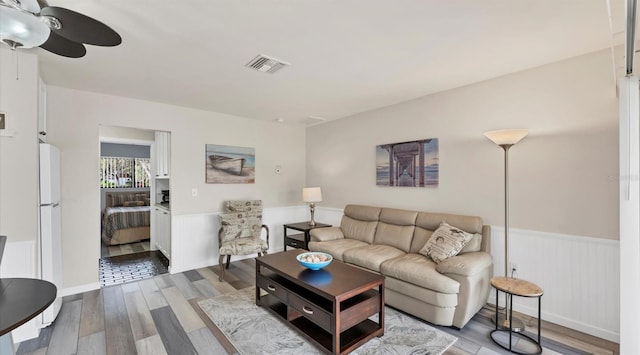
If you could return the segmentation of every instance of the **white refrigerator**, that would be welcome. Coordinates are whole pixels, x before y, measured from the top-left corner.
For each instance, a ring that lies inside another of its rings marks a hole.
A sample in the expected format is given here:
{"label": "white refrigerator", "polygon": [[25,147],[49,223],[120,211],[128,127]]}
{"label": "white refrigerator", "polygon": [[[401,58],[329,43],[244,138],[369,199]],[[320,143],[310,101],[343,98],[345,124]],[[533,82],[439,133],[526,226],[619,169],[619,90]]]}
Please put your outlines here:
{"label": "white refrigerator", "polygon": [[[60,150],[54,146],[49,144],[40,144],[40,227],[40,278],[51,282],[57,287],[59,296],[62,284],[62,248],[60,202]],[[62,298],[58,296],[54,302],[41,314],[42,327],[47,326],[53,322],[58,314],[62,304]]]}

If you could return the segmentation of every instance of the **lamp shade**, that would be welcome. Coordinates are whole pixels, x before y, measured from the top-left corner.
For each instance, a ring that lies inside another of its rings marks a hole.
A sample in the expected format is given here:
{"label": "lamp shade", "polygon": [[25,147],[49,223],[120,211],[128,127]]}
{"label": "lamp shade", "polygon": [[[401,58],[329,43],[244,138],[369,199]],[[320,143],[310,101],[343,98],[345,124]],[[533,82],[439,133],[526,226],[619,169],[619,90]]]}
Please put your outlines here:
{"label": "lamp shade", "polygon": [[486,137],[496,144],[500,146],[505,145],[514,145],[520,141],[528,135],[528,129],[505,129],[503,130],[498,130],[486,132],[484,134]]}
{"label": "lamp shade", "polygon": [[0,39],[4,41],[6,40],[18,43],[21,48],[31,48],[39,46],[45,42],[49,37],[50,31],[49,27],[35,16],[7,6],[0,3]]}
{"label": "lamp shade", "polygon": [[309,187],[307,188],[303,188],[303,201],[306,202],[320,202],[322,201],[322,197],[321,188],[319,187]]}

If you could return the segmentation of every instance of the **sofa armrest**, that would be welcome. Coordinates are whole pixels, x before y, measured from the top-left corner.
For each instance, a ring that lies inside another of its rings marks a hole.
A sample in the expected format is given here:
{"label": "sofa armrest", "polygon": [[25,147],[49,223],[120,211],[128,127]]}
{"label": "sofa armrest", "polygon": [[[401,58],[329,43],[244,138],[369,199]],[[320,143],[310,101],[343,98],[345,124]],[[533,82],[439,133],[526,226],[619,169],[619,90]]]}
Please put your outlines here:
{"label": "sofa armrest", "polygon": [[310,241],[322,242],[332,240],[343,239],[344,237],[342,230],[338,227],[327,227],[323,228],[319,228],[313,229],[309,232],[310,237]]}
{"label": "sofa armrest", "polygon": [[448,258],[444,260],[437,265],[436,270],[442,274],[454,274],[464,276],[470,276],[482,271],[493,264],[491,255],[486,252],[470,252],[472,253],[467,253]]}

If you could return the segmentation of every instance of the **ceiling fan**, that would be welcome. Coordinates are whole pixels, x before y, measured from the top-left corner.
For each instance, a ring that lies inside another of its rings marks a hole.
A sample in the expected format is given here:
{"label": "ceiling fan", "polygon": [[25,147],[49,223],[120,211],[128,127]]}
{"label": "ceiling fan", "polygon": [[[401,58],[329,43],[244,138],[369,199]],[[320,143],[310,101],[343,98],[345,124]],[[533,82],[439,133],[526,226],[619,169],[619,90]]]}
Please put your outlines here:
{"label": "ceiling fan", "polygon": [[0,0],[0,41],[12,49],[40,47],[52,53],[71,58],[81,58],[87,53],[84,44],[102,46],[118,46],[122,41],[120,35],[108,26],[97,20],[69,9],[47,5],[46,0]]}

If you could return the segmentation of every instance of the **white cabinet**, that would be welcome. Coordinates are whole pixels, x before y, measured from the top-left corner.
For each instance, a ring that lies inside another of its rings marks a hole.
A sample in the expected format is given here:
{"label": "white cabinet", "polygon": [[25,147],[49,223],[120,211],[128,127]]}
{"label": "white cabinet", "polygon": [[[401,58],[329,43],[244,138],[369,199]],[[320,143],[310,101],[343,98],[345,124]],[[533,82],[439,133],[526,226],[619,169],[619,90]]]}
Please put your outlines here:
{"label": "white cabinet", "polygon": [[153,230],[156,247],[170,260],[171,244],[171,215],[170,211],[164,208],[158,207],[154,207],[154,221]]}
{"label": "white cabinet", "polygon": [[156,167],[156,178],[170,178],[170,166],[171,162],[170,157],[170,132],[155,132],[155,145],[156,153],[155,151]]}

